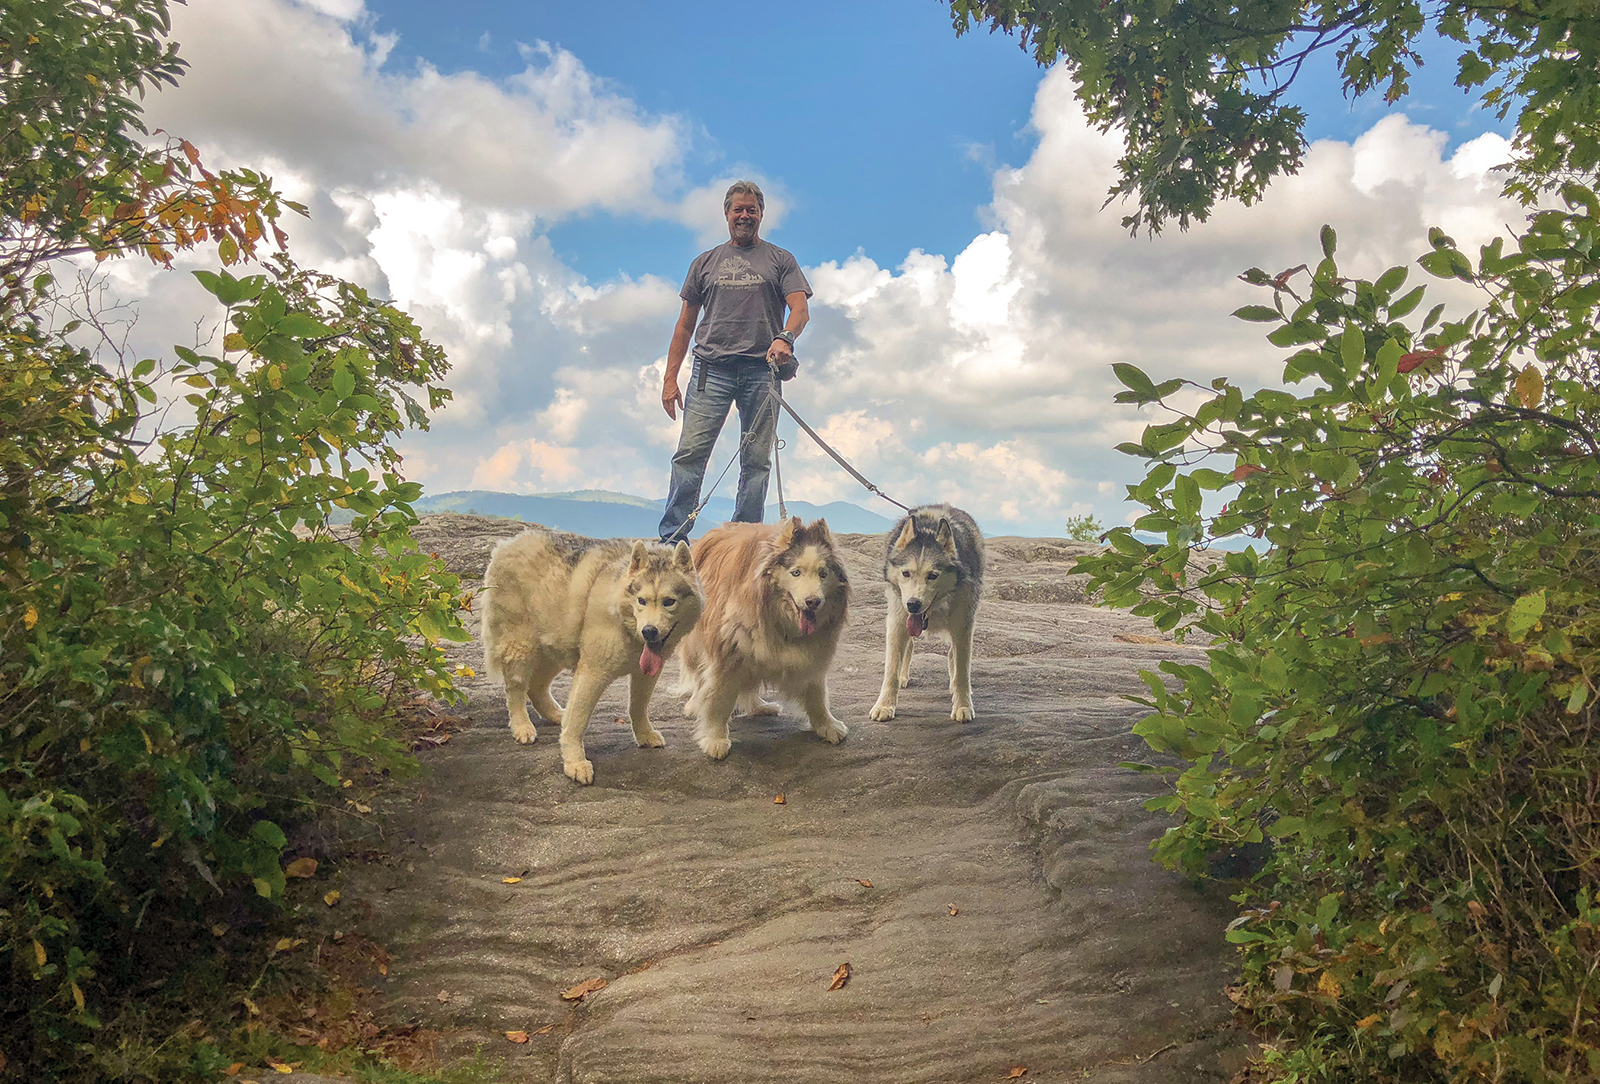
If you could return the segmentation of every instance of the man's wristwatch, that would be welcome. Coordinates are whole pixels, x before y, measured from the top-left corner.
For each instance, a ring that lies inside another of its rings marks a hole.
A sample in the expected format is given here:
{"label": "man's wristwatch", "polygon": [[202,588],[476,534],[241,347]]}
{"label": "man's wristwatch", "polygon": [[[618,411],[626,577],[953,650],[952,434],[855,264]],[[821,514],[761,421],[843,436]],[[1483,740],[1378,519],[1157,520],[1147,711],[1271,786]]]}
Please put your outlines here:
{"label": "man's wristwatch", "polygon": [[792,348],[795,342],[795,334],[785,329],[777,333],[774,337],[775,340],[783,340]]}

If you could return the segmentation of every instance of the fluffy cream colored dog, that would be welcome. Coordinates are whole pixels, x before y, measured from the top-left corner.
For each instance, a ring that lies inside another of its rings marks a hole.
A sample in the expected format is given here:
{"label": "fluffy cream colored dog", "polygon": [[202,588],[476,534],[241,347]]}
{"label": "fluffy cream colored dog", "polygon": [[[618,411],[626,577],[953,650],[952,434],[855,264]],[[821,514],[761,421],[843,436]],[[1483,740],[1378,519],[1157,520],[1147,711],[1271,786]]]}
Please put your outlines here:
{"label": "fluffy cream colored dog", "polygon": [[849,728],[830,712],[826,676],[847,618],[850,587],[846,571],[836,555],[826,521],[819,519],[804,527],[797,517],[778,525],[734,523],[715,528],[694,544],[694,559],[705,593],[705,613],[682,647],[683,691],[690,694],[684,713],[697,718],[696,737],[702,751],[719,760],[730,751],[729,721],[736,704],[758,714],[775,714],[778,708],[759,699],[764,684],[800,704],[816,734],[832,744],[844,739]]}
{"label": "fluffy cream colored dog", "polygon": [[[648,720],[647,706],[666,659],[696,626],[703,603],[689,547],[680,541],[675,548],[623,540],[595,540],[536,527],[496,545],[484,576],[486,602],[481,630],[487,674],[504,682],[512,735],[518,743],[534,743],[537,734],[526,708],[530,696],[541,718],[559,725],[564,774],[582,784],[592,783],[594,772],[582,740],[597,702],[611,682],[626,674],[630,680],[630,721],[640,747],[662,747],[665,741]],[[565,710],[551,698],[550,684],[565,669],[574,673]]]}

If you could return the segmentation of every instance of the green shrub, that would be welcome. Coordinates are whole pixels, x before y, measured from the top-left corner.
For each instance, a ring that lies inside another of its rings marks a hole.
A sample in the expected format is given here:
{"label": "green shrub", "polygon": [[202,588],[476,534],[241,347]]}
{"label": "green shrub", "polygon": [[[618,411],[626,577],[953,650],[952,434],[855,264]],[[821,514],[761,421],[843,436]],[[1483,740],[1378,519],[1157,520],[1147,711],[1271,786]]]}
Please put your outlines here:
{"label": "green shrub", "polygon": [[[1411,325],[1425,294],[1397,267],[1370,282],[1340,277],[1332,229],[1323,228],[1324,258],[1309,278],[1247,273],[1272,299],[1235,315],[1276,325],[1268,341],[1290,350],[1284,381],[1310,391],[1244,390],[1219,378],[1195,411],[1150,428],[1124,450],[1153,464],[1129,494],[1148,510],[1132,527],[1167,537],[1147,546],[1124,527],[1111,532],[1112,551],[1080,561],[1109,604],[1125,605],[1206,646],[1209,666],[1165,662],[1146,678],[1150,714],[1135,731],[1187,767],[1135,766],[1169,775],[1174,791],[1152,805],[1183,816],[1154,846],[1162,862],[1200,872],[1217,849],[1273,841],[1268,867],[1237,896],[1245,908],[1227,936],[1242,950],[1247,998],[1281,1031],[1267,1062],[1274,1078],[1412,1082],[1593,1080],[1600,1075],[1600,733],[1595,705],[1600,604],[1600,204],[1588,186],[1564,185],[1564,208],[1538,212],[1510,251],[1497,240],[1472,261],[1438,230],[1419,262],[1428,273],[1472,283],[1484,292],[1481,310],[1441,324],[1442,305]],[[1205,574],[1188,570],[1190,548],[1240,532],[1265,540]],[[1183,386],[1119,365],[1123,402],[1159,402]]]}
{"label": "green shrub", "polygon": [[[106,1022],[175,980],[208,907],[223,898],[271,910],[283,896],[287,821],[357,774],[407,771],[413,762],[393,734],[398,699],[416,690],[454,696],[439,638],[463,638],[455,580],[409,543],[417,485],[403,481],[392,439],[445,401],[445,359],[405,314],[348,283],[299,268],[282,253],[256,274],[197,272],[198,286],[214,296],[225,335],[212,353],[178,348],[169,363],[94,355],[76,344],[77,324],[51,325],[58,293],[50,272],[65,255],[137,253],[166,264],[177,250],[213,244],[224,265],[252,259],[288,205],[259,174],[207,172],[189,143],[146,149],[138,140],[138,94],[180,73],[161,0],[105,4],[47,0],[0,9],[0,53],[9,74],[0,127],[0,599],[0,1058],[26,1080],[114,1078],[124,1062],[99,1037]],[[326,523],[335,506],[356,515],[337,535]]]}

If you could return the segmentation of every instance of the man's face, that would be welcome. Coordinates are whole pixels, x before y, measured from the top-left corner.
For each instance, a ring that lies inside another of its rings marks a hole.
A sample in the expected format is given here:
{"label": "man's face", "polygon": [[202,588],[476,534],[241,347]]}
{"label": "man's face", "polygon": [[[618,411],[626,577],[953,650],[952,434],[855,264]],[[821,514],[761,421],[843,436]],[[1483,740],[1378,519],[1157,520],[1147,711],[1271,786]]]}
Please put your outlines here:
{"label": "man's face", "polygon": [[735,193],[725,216],[728,224],[730,238],[735,244],[744,245],[752,244],[757,238],[762,217],[762,211],[757,199],[753,194]]}

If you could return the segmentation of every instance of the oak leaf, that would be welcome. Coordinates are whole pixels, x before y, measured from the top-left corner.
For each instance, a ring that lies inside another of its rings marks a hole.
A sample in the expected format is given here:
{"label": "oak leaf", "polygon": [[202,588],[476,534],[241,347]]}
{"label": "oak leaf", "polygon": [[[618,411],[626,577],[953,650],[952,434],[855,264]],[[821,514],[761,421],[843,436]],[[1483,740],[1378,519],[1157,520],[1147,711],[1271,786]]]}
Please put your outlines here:
{"label": "oak leaf", "polygon": [[830,992],[839,990],[845,987],[850,980],[852,972],[849,962],[844,962],[834,971],[828,990]]}
{"label": "oak leaf", "polygon": [[560,996],[564,1000],[582,1002],[590,995],[608,986],[608,981],[603,978],[592,978],[563,991]]}

